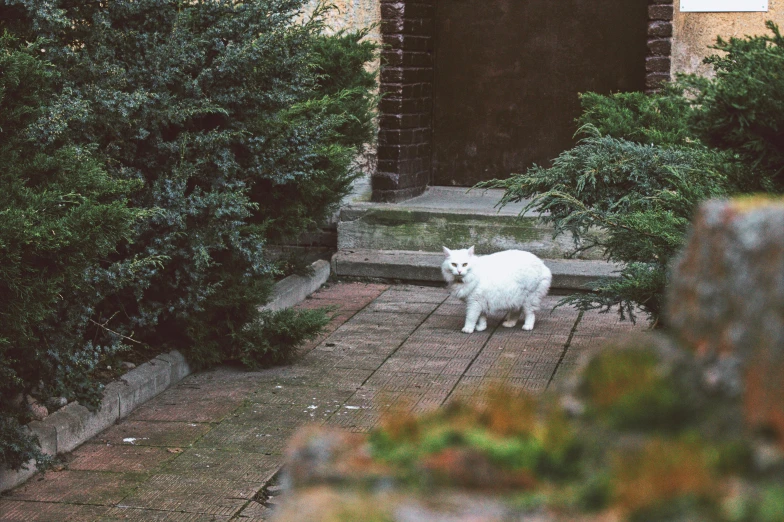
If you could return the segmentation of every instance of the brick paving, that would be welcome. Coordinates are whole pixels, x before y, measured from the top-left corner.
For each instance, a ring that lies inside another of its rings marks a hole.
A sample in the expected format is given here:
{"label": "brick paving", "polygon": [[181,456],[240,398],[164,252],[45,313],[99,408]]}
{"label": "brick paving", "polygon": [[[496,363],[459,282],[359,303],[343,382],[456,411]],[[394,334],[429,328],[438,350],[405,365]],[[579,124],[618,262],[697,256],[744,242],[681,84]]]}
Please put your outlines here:
{"label": "brick paving", "polygon": [[271,511],[255,500],[282,465],[285,442],[300,426],[310,423],[333,425],[361,433],[371,430],[390,406],[425,412],[453,400],[478,400],[482,387],[500,382],[522,393],[540,393],[575,366],[580,355],[615,335],[643,327],[619,322],[615,314],[581,313],[565,306],[550,312],[558,297],[547,297],[533,332],[503,328],[498,320],[491,320],[486,331],[467,335],[460,332],[465,308],[442,288],[358,283],[338,283],[325,287],[301,304],[301,308],[334,307],[335,316],[324,334],[300,349],[300,357],[290,366],[250,372],[224,366],[188,377],[68,455],[63,469],[40,475],[0,497],[0,521],[267,521]]}

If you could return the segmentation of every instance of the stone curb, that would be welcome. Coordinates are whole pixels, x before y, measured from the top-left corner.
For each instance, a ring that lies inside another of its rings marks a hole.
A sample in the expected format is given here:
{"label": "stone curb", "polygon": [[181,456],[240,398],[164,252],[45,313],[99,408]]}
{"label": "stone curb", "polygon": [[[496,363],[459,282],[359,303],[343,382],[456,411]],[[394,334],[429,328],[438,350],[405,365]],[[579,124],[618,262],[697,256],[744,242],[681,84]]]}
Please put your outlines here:
{"label": "stone curb", "polygon": [[[69,452],[129,414],[136,408],[189,375],[192,371],[184,356],[176,350],[158,356],[128,372],[105,387],[102,401],[98,410],[92,412],[77,402],[70,403],[41,421],[33,421],[25,428],[38,437],[43,452],[51,456]],[[275,310],[290,307],[300,302],[326,282],[330,274],[330,263],[320,259],[312,264],[313,272],[312,276],[289,276],[275,285],[274,300],[264,308]],[[9,490],[23,483],[37,472],[32,460],[26,470],[14,471],[0,468],[0,492]]]}
{"label": "stone curb", "polygon": [[[157,357],[124,374],[119,380],[108,384],[104,389],[103,398],[98,409],[93,412],[77,402],[72,402],[40,421],[31,422],[26,428],[38,436],[42,451],[51,456],[71,451],[86,441],[127,415],[134,409],[191,373],[191,369],[182,354],[175,350]],[[29,479],[37,471],[32,460],[26,470],[14,471],[6,469],[0,470],[0,492],[11,489]]]}
{"label": "stone curb", "polygon": [[319,288],[329,279],[331,269],[330,262],[323,260],[318,260],[310,265],[312,271],[311,275],[306,276],[296,275],[289,276],[277,283],[273,294],[273,298],[263,309],[274,311],[292,307],[302,301]]}
{"label": "stone curb", "polygon": [[[337,277],[351,277],[419,282],[431,282],[444,283],[440,270],[440,265],[443,260],[443,254],[438,253],[406,251],[351,250],[337,252],[332,259],[332,269]],[[617,278],[618,265],[604,261],[551,259],[542,259],[553,273],[552,289],[562,290],[587,290],[586,285],[600,278]]]}

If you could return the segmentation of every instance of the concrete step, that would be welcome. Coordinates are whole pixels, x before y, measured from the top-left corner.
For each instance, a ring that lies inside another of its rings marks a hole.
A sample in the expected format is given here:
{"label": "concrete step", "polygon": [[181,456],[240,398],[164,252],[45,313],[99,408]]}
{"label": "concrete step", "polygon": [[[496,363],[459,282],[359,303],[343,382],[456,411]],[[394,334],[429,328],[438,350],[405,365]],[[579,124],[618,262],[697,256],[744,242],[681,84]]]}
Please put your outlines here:
{"label": "concrete step", "polygon": [[[500,208],[495,208],[504,193],[500,190],[472,190],[456,187],[430,187],[423,195],[400,203],[391,204],[356,201],[343,206],[339,212],[337,227],[338,232],[337,245],[339,251],[358,250],[392,250],[442,252],[442,245],[451,248],[464,248],[474,245],[478,253],[486,254],[509,249],[527,250],[543,258],[557,259],[565,257],[575,247],[572,236],[565,234],[553,239],[553,228],[540,222],[537,214],[530,213],[521,215],[526,203],[519,203]],[[586,251],[580,255],[580,259],[602,259],[600,251]]]}
{"label": "concrete step", "polygon": [[[332,258],[332,272],[338,277],[350,277],[409,281],[416,282],[443,282],[440,266],[444,258],[443,253],[414,251],[363,250],[362,249],[338,251]],[[542,259],[553,273],[552,290],[585,290],[587,284],[601,277],[617,278],[618,265],[599,260]]]}

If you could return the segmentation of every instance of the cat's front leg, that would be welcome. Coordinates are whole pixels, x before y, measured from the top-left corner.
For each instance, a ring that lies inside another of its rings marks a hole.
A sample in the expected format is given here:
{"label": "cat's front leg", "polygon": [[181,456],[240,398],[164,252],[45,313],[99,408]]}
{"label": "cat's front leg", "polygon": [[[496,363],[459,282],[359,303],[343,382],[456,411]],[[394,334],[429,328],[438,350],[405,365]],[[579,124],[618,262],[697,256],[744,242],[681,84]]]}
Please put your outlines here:
{"label": "cat's front leg", "polygon": [[462,331],[469,334],[474,332],[476,328],[479,318],[481,314],[481,305],[473,301],[468,301],[467,303],[465,324]]}
{"label": "cat's front leg", "polygon": [[481,332],[487,329],[487,319],[485,315],[486,314],[481,314],[476,325],[475,329],[476,331]]}
{"label": "cat's front leg", "polygon": [[535,316],[534,312],[525,311],[525,316],[524,323],[522,327],[523,330],[528,331],[533,330],[535,321]]}

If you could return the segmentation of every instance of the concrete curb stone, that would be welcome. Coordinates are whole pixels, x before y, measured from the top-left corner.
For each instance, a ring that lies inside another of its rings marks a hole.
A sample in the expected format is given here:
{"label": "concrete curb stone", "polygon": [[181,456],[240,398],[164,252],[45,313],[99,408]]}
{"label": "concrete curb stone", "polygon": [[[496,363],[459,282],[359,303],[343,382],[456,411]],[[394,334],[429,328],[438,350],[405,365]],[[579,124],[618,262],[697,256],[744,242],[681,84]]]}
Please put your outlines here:
{"label": "concrete curb stone", "polygon": [[276,311],[292,307],[300,302],[319,288],[329,279],[330,273],[330,262],[325,260],[318,260],[311,264],[313,274],[308,276],[294,275],[287,277],[276,284],[273,294],[273,299],[262,308],[271,311]]}
{"label": "concrete curb stone", "polygon": [[119,418],[124,418],[137,407],[165,390],[172,384],[170,363],[156,358],[139,366],[123,376],[119,382],[126,385],[118,387],[119,395]]}
{"label": "concrete curb stone", "polygon": [[[353,277],[435,283],[443,283],[443,277],[440,270],[440,265],[443,260],[443,253],[391,250],[387,251],[355,249],[337,252],[332,259],[333,273],[339,277]],[[586,290],[586,285],[600,278],[608,278],[617,279],[620,265],[599,260],[543,259],[544,263],[550,268],[553,274],[552,288],[560,290]]]}
{"label": "concrete curb stone", "polygon": [[[33,421],[26,427],[39,438],[42,451],[50,456],[69,452],[129,414],[136,408],[178,382],[191,373],[192,369],[182,354],[175,350],[160,355],[126,373],[118,380],[108,384],[105,388],[100,408],[93,413],[77,402],[70,403],[41,421]],[[295,305],[319,288],[330,276],[330,263],[320,259],[312,264],[313,276],[290,276],[276,284],[273,301],[266,308],[277,310]],[[23,483],[37,472],[32,460],[26,469],[15,471],[0,468],[0,492],[9,490]]]}
{"label": "concrete curb stone", "polygon": [[184,356],[176,350],[165,354],[158,355],[155,359],[165,361],[169,363],[171,370],[170,378],[172,383],[175,383],[191,373],[192,370]]}

